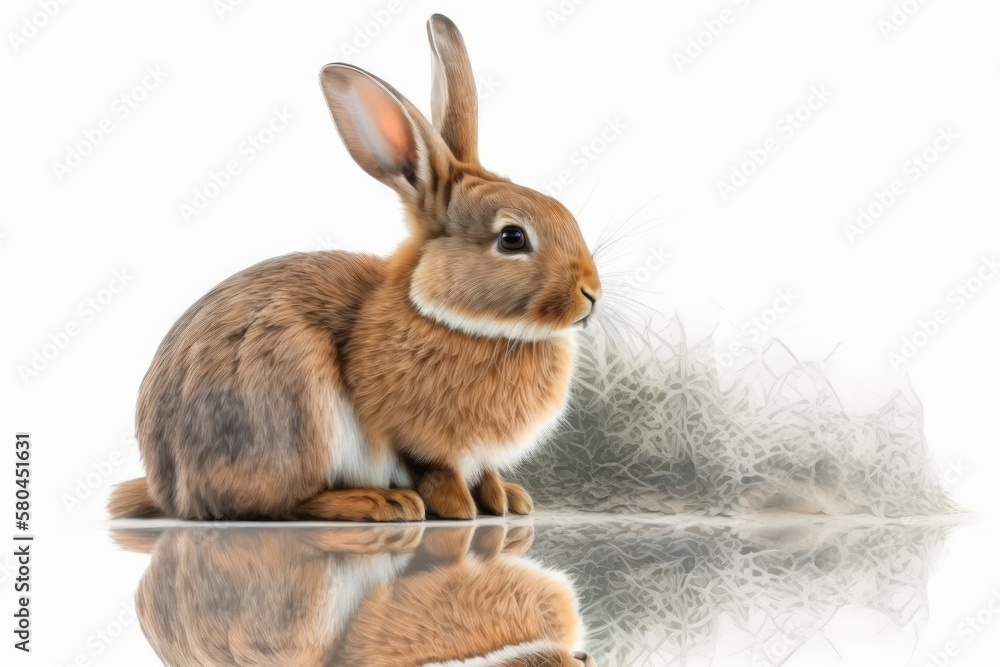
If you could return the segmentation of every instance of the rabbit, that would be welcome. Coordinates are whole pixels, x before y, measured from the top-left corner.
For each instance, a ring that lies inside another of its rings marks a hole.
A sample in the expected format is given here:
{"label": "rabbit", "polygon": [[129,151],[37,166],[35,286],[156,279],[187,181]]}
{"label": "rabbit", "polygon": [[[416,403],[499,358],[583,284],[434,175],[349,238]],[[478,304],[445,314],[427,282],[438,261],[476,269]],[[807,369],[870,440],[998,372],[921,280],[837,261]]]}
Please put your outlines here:
{"label": "rabbit", "polygon": [[557,200],[488,171],[478,162],[478,94],[464,41],[453,21],[436,14],[426,23],[433,60],[432,124],[391,85],[355,66],[336,62],[322,68],[320,83],[339,134],[358,166],[399,194],[410,234],[388,258],[334,251],[292,254],[264,261],[223,281],[185,312],[164,338],[140,387],[136,420],[138,441],[147,476],[117,485],[108,503],[111,517],[165,516],[201,520],[297,520],[418,521],[429,515],[461,521],[481,514],[530,513],[533,502],[523,487],[503,477],[556,427],[567,401],[577,333],[596,312],[602,283],[575,217]]}
{"label": "rabbit", "polygon": [[418,523],[383,526],[296,529],[258,528],[175,527],[158,530],[114,529],[112,538],[124,549],[153,555],[136,593],[136,612],[144,635],[166,665],[263,665],[391,667],[594,667],[595,659],[577,648],[584,633],[576,593],[566,574],[542,566],[525,556],[534,536],[532,526],[422,526]]}

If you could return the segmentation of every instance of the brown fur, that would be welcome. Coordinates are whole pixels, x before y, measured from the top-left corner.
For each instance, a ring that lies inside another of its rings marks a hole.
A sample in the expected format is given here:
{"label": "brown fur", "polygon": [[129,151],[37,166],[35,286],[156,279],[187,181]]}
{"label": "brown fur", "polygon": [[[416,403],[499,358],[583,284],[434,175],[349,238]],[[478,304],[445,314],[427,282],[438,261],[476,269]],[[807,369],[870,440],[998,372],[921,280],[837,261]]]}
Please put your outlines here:
{"label": "brown fur", "polygon": [[503,482],[495,470],[487,470],[471,490],[477,508],[483,513],[501,516],[506,514],[508,507],[507,493]]}
{"label": "brown fur", "polygon": [[359,611],[339,656],[338,665],[365,667],[376,665],[415,665],[488,654],[503,647],[546,638],[565,648],[559,653],[546,653],[547,664],[580,666],[569,657],[569,651],[579,638],[578,619],[575,600],[569,596],[562,582],[527,568],[517,561],[464,559],[456,565],[399,580],[391,587],[380,588],[369,597]]}
{"label": "brown fur", "polygon": [[300,518],[309,519],[360,521],[372,520],[377,521],[417,521],[425,518],[425,507],[419,495],[412,490],[402,489],[394,489],[388,490],[359,488],[361,489],[339,489],[323,491],[299,506]]}
{"label": "brown fur", "polygon": [[[565,405],[573,358],[572,328],[587,319],[600,295],[600,281],[575,219],[559,202],[486,171],[478,162],[475,87],[464,43],[454,23],[436,14],[427,25],[435,60],[432,126],[409,101],[382,80],[352,66],[337,64],[325,67],[320,80],[338,130],[352,156],[365,171],[396,190],[404,204],[411,235],[389,259],[338,252],[299,253],[262,262],[224,281],[189,309],[168,333],[142,383],[137,410],[137,435],[148,477],[117,487],[108,506],[112,516],[146,516],[152,511],[189,519],[419,520],[426,514],[465,520],[483,513],[530,512],[532,502],[522,487],[500,478],[497,470],[514,465],[556,421]],[[499,229],[513,224],[525,228],[531,248],[513,255],[498,248]]]}
{"label": "brown fur", "polygon": [[[338,348],[347,340],[361,302],[384,273],[384,259],[336,252],[291,255],[262,263],[226,281],[195,304],[168,333],[140,389],[137,434],[148,475],[149,500],[140,498],[138,482],[112,495],[112,516],[124,516],[129,507],[151,503],[168,515],[196,519],[265,517],[294,519],[303,513],[299,505],[325,489],[332,413],[327,398],[342,385]],[[361,516],[369,503],[363,500],[358,508],[345,507],[345,516]]]}
{"label": "brown fur", "polygon": [[[234,665],[284,666],[288,665],[326,665],[338,638],[324,627],[330,607],[337,604],[338,584],[328,576],[331,567],[349,573],[365,568],[366,560],[377,554],[411,551],[419,542],[419,530],[412,528],[343,532],[262,530],[196,529],[167,529],[154,544],[152,561],[136,592],[136,609],[143,632],[164,664],[184,667]],[[136,543],[125,531],[115,539],[121,544]],[[337,544],[332,551],[327,544]]]}
{"label": "brown fur", "polygon": [[471,490],[478,509],[483,513],[502,516],[509,511],[515,514],[529,514],[533,508],[533,504],[529,494],[520,485],[502,480],[496,470],[486,470],[479,481]]}
{"label": "brown fur", "polygon": [[539,413],[556,413],[565,401],[572,364],[572,347],[564,338],[527,343],[469,336],[420,315],[407,300],[407,289],[420,258],[420,246],[410,241],[393,256],[385,284],[364,307],[354,335],[348,344],[345,371],[359,417],[372,426],[369,435],[373,446],[396,446],[405,450],[414,442],[420,443],[422,458],[437,461],[451,461],[485,443],[511,438],[529,428]]}
{"label": "brown fur", "polygon": [[110,501],[108,509],[112,516],[126,518],[150,518],[162,515],[151,499],[146,478],[136,478],[116,485]]}
{"label": "brown fur", "polygon": [[114,540],[124,547],[152,552],[152,559],[136,593],[136,608],[142,630],[164,664],[181,666],[278,665],[409,667],[481,656],[525,642],[546,641],[546,649],[503,664],[528,666],[593,667],[592,658],[574,658],[571,652],[579,638],[580,624],[574,592],[558,574],[542,569],[519,556],[531,545],[531,527],[430,528],[386,527],[292,530],[195,527],[165,529],[156,539],[148,531],[114,530]]}

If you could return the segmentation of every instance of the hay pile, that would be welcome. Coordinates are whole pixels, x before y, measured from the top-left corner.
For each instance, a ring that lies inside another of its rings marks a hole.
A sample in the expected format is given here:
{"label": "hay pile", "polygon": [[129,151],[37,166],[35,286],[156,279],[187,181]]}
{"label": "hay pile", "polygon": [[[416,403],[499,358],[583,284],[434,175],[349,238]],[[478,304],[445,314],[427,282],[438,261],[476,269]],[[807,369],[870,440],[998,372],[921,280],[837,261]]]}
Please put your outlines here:
{"label": "hay pile", "polygon": [[591,328],[579,339],[578,368],[564,425],[557,435],[519,468],[515,477],[529,489],[539,507],[597,512],[732,514],[769,508],[835,514],[861,512],[888,517],[950,513],[958,509],[942,489],[930,459],[922,427],[921,404],[898,393],[877,410],[855,415],[845,409],[824,377],[821,364],[801,362],[777,341],[769,344],[729,383],[721,381],[711,338],[690,345],[677,319],[660,330],[650,330],[636,343]]}

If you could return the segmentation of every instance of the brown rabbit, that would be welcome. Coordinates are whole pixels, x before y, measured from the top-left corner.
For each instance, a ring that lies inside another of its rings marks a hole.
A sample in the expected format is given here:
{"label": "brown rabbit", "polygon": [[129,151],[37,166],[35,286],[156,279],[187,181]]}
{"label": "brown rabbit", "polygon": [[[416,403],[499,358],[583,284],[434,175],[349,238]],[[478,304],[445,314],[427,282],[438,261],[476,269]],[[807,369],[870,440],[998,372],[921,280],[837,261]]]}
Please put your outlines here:
{"label": "brown rabbit", "polygon": [[154,554],[136,593],[136,609],[143,632],[164,664],[188,667],[238,665],[376,667],[593,667],[594,659],[574,649],[583,634],[575,594],[565,576],[522,556],[531,544],[532,527],[481,526],[474,531],[471,527],[376,526],[298,530],[197,527],[155,531],[115,530],[113,536],[123,548]]}
{"label": "brown rabbit", "polygon": [[566,401],[574,350],[573,330],[585,324],[602,292],[596,268],[574,217],[555,200],[485,170],[477,158],[477,92],[462,36],[450,20],[437,14],[427,22],[434,63],[432,126],[410,102],[381,79],[348,64],[331,64],[322,69],[321,84],[339,132],[351,155],[364,170],[396,191],[404,204],[410,235],[390,258],[339,252],[296,253],[260,263],[224,281],[191,307],[169,331],[143,381],[138,402],[137,436],[148,476],[120,484],[108,506],[113,517],[165,515],[190,519],[272,519],[421,520],[427,512],[443,518],[467,519],[484,514],[529,513],[533,504],[524,489],[498,475],[524,457],[557,423]]}

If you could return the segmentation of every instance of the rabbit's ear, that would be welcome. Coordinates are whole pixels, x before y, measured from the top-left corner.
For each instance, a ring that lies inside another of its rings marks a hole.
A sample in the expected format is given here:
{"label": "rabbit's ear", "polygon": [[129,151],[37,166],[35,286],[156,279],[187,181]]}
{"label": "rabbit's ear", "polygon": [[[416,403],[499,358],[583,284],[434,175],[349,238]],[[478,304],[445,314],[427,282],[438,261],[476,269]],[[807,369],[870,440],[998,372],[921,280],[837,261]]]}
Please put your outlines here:
{"label": "rabbit's ear", "polygon": [[321,73],[321,85],[339,133],[353,158],[368,174],[392,187],[407,200],[420,199],[433,181],[432,173],[448,161],[447,148],[428,122],[412,104],[385,82],[365,71],[347,64],[337,63],[325,66]]}
{"label": "rabbit's ear", "polygon": [[435,14],[428,20],[427,29],[432,52],[433,70],[432,99],[432,120],[434,126],[458,160],[478,164],[478,93],[470,62],[463,38],[456,25],[448,18],[440,14]]}

